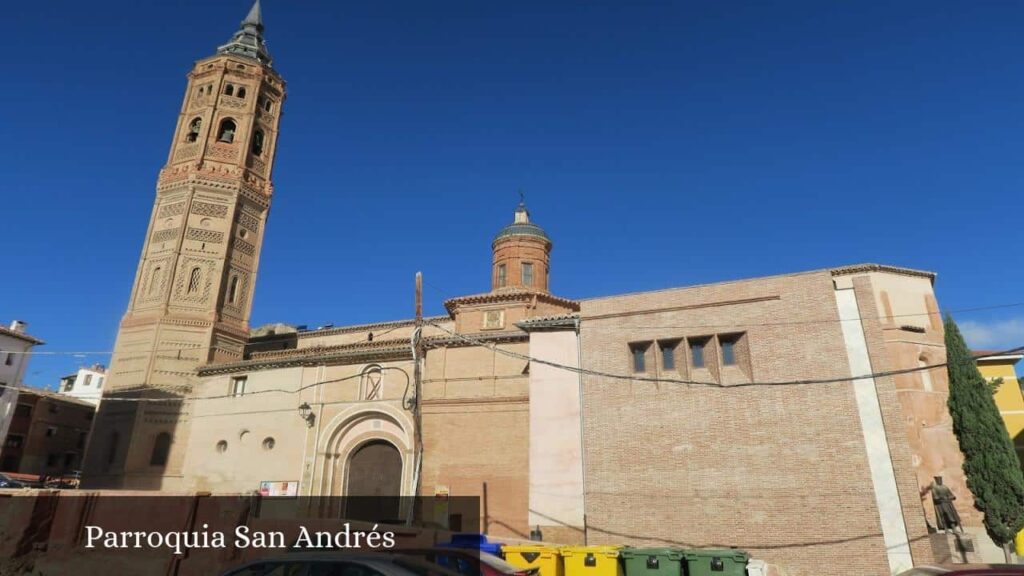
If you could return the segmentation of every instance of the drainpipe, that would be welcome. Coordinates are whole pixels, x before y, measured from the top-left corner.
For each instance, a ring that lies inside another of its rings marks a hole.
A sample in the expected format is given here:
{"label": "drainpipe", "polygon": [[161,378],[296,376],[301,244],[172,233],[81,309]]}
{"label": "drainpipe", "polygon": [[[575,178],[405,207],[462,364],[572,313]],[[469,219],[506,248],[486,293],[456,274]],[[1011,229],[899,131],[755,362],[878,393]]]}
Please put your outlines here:
{"label": "drainpipe", "polygon": [[[584,545],[588,545],[587,506],[587,496],[586,457],[584,435],[585,431],[584,424],[584,376],[582,372],[578,372],[578,386],[579,408],[580,410],[579,419],[581,461],[581,477],[583,508],[583,531]],[[582,360],[582,348],[581,319],[577,317],[574,321],[574,326],[577,337],[578,367],[582,370],[583,365]]]}

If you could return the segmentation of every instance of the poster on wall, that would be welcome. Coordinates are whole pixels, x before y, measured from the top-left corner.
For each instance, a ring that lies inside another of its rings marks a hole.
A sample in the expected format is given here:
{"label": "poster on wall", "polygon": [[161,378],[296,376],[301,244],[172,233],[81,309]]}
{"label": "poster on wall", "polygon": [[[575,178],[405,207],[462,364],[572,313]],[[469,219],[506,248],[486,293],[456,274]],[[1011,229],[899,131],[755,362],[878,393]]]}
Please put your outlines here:
{"label": "poster on wall", "polygon": [[261,481],[259,492],[261,496],[298,496],[298,481]]}

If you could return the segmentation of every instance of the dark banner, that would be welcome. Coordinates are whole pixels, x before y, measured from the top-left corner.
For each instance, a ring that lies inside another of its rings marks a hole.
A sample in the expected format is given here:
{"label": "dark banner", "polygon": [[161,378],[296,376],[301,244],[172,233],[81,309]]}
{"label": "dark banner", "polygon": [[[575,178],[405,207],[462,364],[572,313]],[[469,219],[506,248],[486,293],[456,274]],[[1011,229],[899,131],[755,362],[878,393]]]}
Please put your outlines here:
{"label": "dark banner", "polygon": [[0,576],[67,574],[199,575],[332,576],[480,576],[479,555],[465,535],[479,533],[480,501],[473,497],[376,498],[372,497],[324,498],[250,495],[230,496],[123,496],[72,491],[30,491],[0,495]]}

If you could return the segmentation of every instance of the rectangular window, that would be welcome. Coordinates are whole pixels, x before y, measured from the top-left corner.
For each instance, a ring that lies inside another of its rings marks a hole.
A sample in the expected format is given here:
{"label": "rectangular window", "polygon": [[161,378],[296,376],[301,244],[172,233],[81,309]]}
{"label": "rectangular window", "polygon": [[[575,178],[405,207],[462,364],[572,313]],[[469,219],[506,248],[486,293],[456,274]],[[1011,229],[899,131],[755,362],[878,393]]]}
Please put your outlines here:
{"label": "rectangular window", "polygon": [[521,266],[522,278],[522,285],[528,287],[533,285],[534,279],[533,268],[533,264],[529,262],[523,262]]}
{"label": "rectangular window", "polygon": [[97,388],[100,389],[102,388],[104,381],[105,377],[99,377],[98,381],[97,382]]}
{"label": "rectangular window", "polygon": [[497,270],[497,276],[496,283],[497,287],[505,287],[507,283],[507,269],[505,264],[499,264]]}
{"label": "rectangular window", "polygon": [[660,342],[659,345],[662,363],[662,368],[665,370],[675,370],[675,356],[676,342]]}
{"label": "rectangular window", "polygon": [[57,462],[58,462],[59,454],[55,453],[49,453],[47,457],[46,466],[48,467],[52,467],[56,466]]}
{"label": "rectangular window", "polygon": [[632,359],[633,372],[646,372],[646,367],[645,356],[647,345],[645,344],[631,344],[630,348]]}
{"label": "rectangular window", "polygon": [[8,434],[7,438],[4,444],[4,448],[9,448],[16,449],[20,448],[23,444],[24,438],[20,435]]}
{"label": "rectangular window", "polygon": [[231,383],[232,381],[231,393],[234,397],[244,396],[247,382],[247,377],[243,376],[232,378]]}
{"label": "rectangular window", "polygon": [[699,341],[690,341],[690,347],[691,363],[693,368],[705,368],[705,359],[704,355],[705,341],[699,339]]}
{"label": "rectangular window", "polygon": [[92,376],[93,375],[90,374],[86,375],[84,381],[83,386],[86,387],[90,386],[92,381]]}
{"label": "rectangular window", "polygon": [[58,405],[54,403],[49,403],[48,408],[49,413],[55,414],[58,413],[59,409]]}
{"label": "rectangular window", "polygon": [[64,467],[67,468],[71,467],[74,461],[75,457],[75,453],[65,453],[64,458]]}
{"label": "rectangular window", "polygon": [[79,449],[83,449],[85,447],[88,435],[88,432],[80,431],[77,446]]}
{"label": "rectangular window", "polygon": [[49,426],[48,428],[47,426],[46,434],[45,432],[46,437],[53,437],[56,435],[57,431],[57,427],[53,426]]}
{"label": "rectangular window", "polygon": [[736,365],[735,344],[737,343],[732,339],[722,339],[720,341],[723,365],[728,366]]}
{"label": "rectangular window", "polygon": [[14,354],[10,352],[6,353],[5,365],[10,366],[14,365],[13,364],[13,360]]}
{"label": "rectangular window", "polygon": [[18,404],[15,410],[15,417],[30,417],[32,412],[32,406],[24,404]]}

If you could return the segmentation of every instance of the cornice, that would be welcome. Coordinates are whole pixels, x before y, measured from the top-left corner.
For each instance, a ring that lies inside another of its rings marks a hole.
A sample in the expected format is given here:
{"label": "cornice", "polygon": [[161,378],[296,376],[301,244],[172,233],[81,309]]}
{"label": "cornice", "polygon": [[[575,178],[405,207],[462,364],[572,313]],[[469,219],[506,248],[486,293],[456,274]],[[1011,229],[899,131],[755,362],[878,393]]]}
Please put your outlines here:
{"label": "cornice", "polygon": [[516,326],[527,332],[537,331],[554,330],[575,329],[579,322],[580,318],[579,314],[566,314],[562,315],[557,315],[528,318],[517,323]]}
{"label": "cornice", "polygon": [[834,276],[839,276],[863,273],[876,272],[882,272],[900,275],[926,278],[933,282],[937,275],[933,272],[887,265],[872,263],[864,263],[829,269],[830,273]]}
{"label": "cornice", "polygon": [[577,313],[580,309],[579,302],[556,296],[546,292],[517,289],[457,297],[446,300],[444,304],[450,315],[454,316],[455,312],[461,307],[477,305],[510,302],[530,302],[535,300],[564,307]]}

